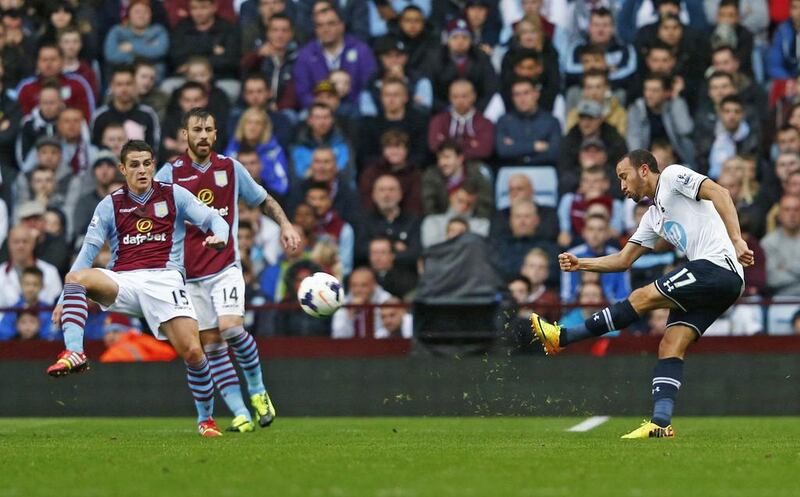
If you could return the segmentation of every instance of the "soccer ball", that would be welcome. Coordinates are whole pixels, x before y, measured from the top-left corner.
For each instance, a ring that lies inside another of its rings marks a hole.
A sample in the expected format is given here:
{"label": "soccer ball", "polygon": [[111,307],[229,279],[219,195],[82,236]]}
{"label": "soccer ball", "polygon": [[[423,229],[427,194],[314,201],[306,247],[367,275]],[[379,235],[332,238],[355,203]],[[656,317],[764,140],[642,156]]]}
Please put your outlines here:
{"label": "soccer ball", "polygon": [[328,273],[318,272],[312,275],[307,277],[302,281],[298,290],[298,300],[303,311],[311,316],[319,318],[324,317],[328,317],[341,307],[344,299],[344,294],[342,286],[338,279]]}

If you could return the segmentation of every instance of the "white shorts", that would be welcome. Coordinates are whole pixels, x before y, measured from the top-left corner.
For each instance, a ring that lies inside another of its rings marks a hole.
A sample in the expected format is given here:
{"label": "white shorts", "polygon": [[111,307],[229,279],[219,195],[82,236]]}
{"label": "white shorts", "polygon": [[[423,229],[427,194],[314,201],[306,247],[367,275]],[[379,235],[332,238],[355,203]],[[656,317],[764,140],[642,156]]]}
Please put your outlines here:
{"label": "white shorts", "polygon": [[193,319],[197,319],[192,301],[188,289],[180,272],[174,269],[156,270],[138,270],[121,272],[117,273],[106,269],[99,269],[117,284],[119,289],[115,302],[110,306],[100,306],[105,311],[112,311],[144,318],[156,338],[163,340],[168,339],[159,329],[161,324],[177,317],[189,317]]}
{"label": "white shorts", "polygon": [[214,276],[197,281],[192,281],[187,284],[191,298],[194,304],[198,318],[199,327],[200,331],[218,328],[218,317],[223,315],[244,316],[245,300],[245,284],[241,270],[236,266],[231,266]]}

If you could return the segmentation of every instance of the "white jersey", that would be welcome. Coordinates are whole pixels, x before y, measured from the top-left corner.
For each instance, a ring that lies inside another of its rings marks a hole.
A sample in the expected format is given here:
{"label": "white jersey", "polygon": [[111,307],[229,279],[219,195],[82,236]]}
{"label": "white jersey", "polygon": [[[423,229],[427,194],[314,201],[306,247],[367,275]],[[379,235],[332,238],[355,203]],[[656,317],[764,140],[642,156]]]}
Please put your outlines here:
{"label": "white jersey", "polygon": [[661,174],[656,187],[654,203],[644,215],[637,230],[630,239],[630,241],[653,250],[658,236],[662,237],[686,254],[690,261],[704,259],[726,269],[734,271],[744,280],[743,268],[737,259],[736,253],[721,217],[710,200],[699,200],[699,192],[702,182],[709,178],[683,166],[675,164],[665,168]]}

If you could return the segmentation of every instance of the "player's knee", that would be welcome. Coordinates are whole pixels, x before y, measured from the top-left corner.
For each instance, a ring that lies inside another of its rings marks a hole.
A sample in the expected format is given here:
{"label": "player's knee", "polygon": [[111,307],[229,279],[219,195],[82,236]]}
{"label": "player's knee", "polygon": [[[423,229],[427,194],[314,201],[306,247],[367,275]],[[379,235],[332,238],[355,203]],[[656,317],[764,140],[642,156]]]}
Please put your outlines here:
{"label": "player's knee", "polygon": [[202,362],[205,356],[205,354],[202,346],[199,343],[191,345],[184,350],[183,357],[184,361],[190,364],[197,364]]}
{"label": "player's knee", "polygon": [[65,277],[65,283],[81,285],[85,287],[87,284],[87,279],[85,271],[70,271]]}

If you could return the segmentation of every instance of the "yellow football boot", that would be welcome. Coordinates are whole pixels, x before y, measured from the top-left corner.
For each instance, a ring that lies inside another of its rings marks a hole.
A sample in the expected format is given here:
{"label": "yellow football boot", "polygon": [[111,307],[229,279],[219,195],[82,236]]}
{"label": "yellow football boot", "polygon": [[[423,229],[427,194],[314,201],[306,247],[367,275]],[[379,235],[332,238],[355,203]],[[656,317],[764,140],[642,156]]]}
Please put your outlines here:
{"label": "yellow football boot", "polygon": [[251,396],[251,405],[253,406],[255,418],[258,419],[259,425],[262,427],[266,427],[272,424],[276,415],[276,411],[268,394],[265,391],[264,393]]}
{"label": "yellow football boot", "polygon": [[233,432],[240,432],[238,433],[252,432],[255,430],[255,426],[253,422],[244,415],[240,415],[235,417],[232,421],[231,425],[226,431]]}
{"label": "yellow football boot", "polygon": [[560,344],[560,337],[561,327],[557,324],[551,324],[542,319],[537,313],[531,313],[530,318],[534,339],[542,343],[544,350],[547,355],[555,355],[559,353],[563,350]]}
{"label": "yellow football boot", "polygon": [[675,434],[671,425],[663,428],[648,420],[644,420],[640,427],[621,437],[623,439],[657,438],[674,438]]}

